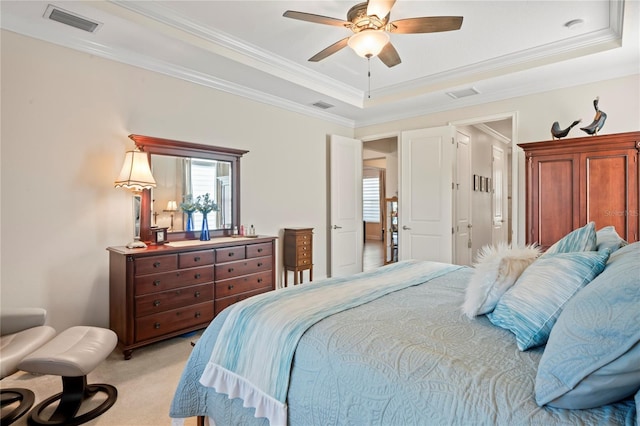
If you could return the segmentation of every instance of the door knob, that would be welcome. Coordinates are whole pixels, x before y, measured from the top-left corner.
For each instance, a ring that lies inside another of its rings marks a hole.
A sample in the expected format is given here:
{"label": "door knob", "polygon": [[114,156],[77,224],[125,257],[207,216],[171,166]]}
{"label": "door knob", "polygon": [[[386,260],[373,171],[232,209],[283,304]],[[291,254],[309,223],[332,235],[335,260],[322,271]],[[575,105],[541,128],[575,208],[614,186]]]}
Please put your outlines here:
{"label": "door knob", "polygon": [[405,230],[411,230],[411,228],[405,225],[403,225],[402,229]]}
{"label": "door knob", "polygon": [[342,229],[342,227],[337,225],[333,225],[333,229]]}

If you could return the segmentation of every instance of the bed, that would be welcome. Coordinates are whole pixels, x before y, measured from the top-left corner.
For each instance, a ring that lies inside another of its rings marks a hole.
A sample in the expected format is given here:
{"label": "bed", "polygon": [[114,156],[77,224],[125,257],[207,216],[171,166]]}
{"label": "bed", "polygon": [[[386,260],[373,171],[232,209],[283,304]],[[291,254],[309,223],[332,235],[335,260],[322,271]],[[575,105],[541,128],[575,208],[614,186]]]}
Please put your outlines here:
{"label": "bed", "polygon": [[[561,268],[567,270],[567,259],[574,248],[560,247],[558,254],[550,253],[532,261],[503,293],[490,313],[467,316],[462,311],[478,269],[420,261],[404,261],[346,278],[333,278],[273,292],[273,300],[260,299],[258,303],[282,307],[280,318],[287,317],[287,304],[274,295],[310,292],[303,298],[316,300],[319,289],[341,294],[337,289],[376,281],[376,277],[411,276],[413,281],[346,307],[338,308],[307,325],[294,342],[290,362],[279,360],[285,367],[284,417],[272,416],[259,402],[232,386],[219,393],[203,378],[215,363],[213,352],[233,351],[232,359],[242,352],[251,363],[269,371],[274,366],[265,350],[252,347],[253,337],[240,344],[227,341],[233,317],[238,320],[244,301],[232,306],[216,317],[195,345],[176,390],[169,414],[177,425],[186,417],[205,416],[215,425],[335,425],[348,424],[371,425],[527,424],[542,425],[637,425],[637,407],[640,403],[640,284],[640,243],[607,248],[593,236],[589,253],[578,256],[580,268],[589,255],[602,264],[601,271],[589,264],[592,277],[578,286],[556,311],[547,341],[522,350],[520,337],[496,318],[501,301],[518,288],[544,274],[550,264],[562,259]],[[592,408],[574,409],[556,407],[584,403],[584,394],[597,395],[599,374],[622,381],[623,385],[605,384],[600,402],[588,401]],[[568,371],[583,376],[578,384],[560,376]],[[587,369],[581,367],[582,352],[592,351]],[[340,294],[339,306],[351,297]],[[264,325],[257,335],[262,336],[270,326]],[[608,329],[622,326],[622,333]],[[251,324],[242,322],[242,327],[253,329]],[[598,307],[590,305],[595,297]],[[590,310],[585,318],[585,305]]]}

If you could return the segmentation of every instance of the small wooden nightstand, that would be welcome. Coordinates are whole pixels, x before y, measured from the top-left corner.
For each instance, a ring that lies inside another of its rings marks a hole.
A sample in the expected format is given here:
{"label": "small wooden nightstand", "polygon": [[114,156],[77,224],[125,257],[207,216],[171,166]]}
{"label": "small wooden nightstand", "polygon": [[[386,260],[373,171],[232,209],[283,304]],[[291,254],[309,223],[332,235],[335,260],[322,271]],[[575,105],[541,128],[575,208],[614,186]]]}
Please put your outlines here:
{"label": "small wooden nightstand", "polygon": [[285,277],[284,282],[285,288],[288,284],[288,271],[294,271],[294,285],[303,282],[303,270],[309,270],[309,281],[312,281],[313,271],[313,259],[312,252],[313,228],[285,228],[284,233],[284,265]]}

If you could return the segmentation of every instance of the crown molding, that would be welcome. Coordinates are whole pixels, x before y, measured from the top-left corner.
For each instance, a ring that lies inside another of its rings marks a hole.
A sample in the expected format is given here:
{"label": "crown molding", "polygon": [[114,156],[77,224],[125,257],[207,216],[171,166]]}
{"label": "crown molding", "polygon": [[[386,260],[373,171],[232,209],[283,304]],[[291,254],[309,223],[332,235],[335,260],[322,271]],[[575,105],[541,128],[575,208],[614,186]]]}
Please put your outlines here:
{"label": "crown molding", "polygon": [[221,31],[205,27],[176,14],[173,10],[168,9],[159,2],[134,2],[119,0],[110,0],[111,3],[141,15],[145,17],[164,24],[196,37],[210,44],[210,49],[216,53],[282,79],[287,80],[306,88],[325,94],[348,104],[362,108],[365,95],[364,91],[358,89],[305,67],[246,42]]}

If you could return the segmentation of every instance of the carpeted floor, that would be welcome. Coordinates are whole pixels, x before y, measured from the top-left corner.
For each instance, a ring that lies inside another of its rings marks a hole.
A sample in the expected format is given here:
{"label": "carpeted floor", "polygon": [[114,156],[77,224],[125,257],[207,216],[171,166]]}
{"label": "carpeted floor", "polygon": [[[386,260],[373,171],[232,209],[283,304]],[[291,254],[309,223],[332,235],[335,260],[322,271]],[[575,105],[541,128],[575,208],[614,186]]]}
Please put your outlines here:
{"label": "carpeted floor", "polygon": [[[168,414],[171,401],[184,366],[192,348],[190,342],[199,337],[200,332],[194,335],[178,337],[135,350],[131,359],[125,361],[121,352],[116,349],[104,362],[88,375],[88,383],[109,383],[118,389],[118,399],[114,406],[101,416],[85,424],[104,426],[155,426],[172,425]],[[13,375],[0,380],[1,388],[17,387],[28,388],[36,394],[36,404],[48,397],[62,390],[61,378],[57,376],[36,376],[22,372],[18,372]],[[19,426],[27,425],[27,414],[13,424]],[[185,420],[185,426],[192,426],[196,424],[195,417]],[[96,395],[96,404],[100,402]]]}

